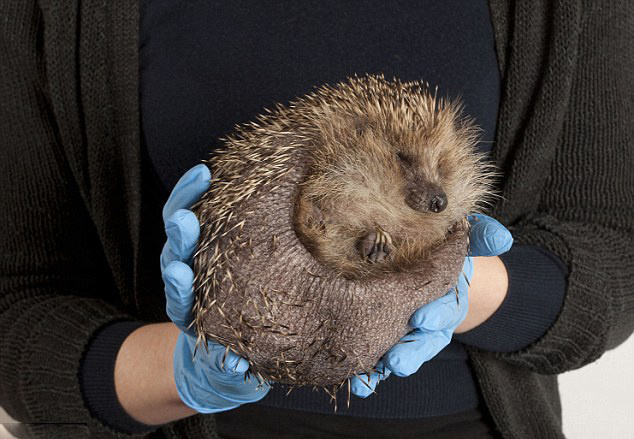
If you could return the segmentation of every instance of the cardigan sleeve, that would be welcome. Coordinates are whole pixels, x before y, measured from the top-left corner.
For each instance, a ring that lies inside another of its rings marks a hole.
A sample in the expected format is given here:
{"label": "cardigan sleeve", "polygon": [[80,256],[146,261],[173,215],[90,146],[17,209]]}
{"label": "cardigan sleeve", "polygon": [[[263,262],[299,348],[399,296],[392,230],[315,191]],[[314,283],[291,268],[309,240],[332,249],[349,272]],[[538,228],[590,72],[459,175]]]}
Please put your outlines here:
{"label": "cardigan sleeve", "polygon": [[506,269],[508,277],[508,288],[506,296],[499,308],[482,324],[464,333],[454,334],[454,339],[464,344],[492,352],[512,352],[525,348],[543,336],[552,325],[560,312],[565,292],[567,269],[557,256],[538,247],[522,245],[514,245],[509,251],[499,256]]}
{"label": "cardigan sleeve", "polygon": [[0,405],[14,418],[38,436],[37,430],[53,424],[62,436],[85,437],[97,434],[109,437],[133,437],[111,429],[92,415],[82,399],[78,374],[81,359],[93,335],[102,327],[115,321],[132,319],[121,308],[109,268],[89,214],[83,203],[58,139],[55,121],[50,110],[41,51],[41,15],[32,1],[10,2],[0,1],[0,15],[4,18],[0,30],[0,251]]}
{"label": "cardigan sleeve", "polygon": [[568,268],[567,286],[561,311],[551,328],[536,342],[521,350],[496,354],[499,359],[544,374],[555,374],[581,367],[599,358],[605,351],[616,347],[630,336],[634,329],[634,90],[634,58],[628,55],[634,52],[634,15],[629,5],[624,13],[588,14],[578,42],[578,56],[571,83],[570,97],[549,176],[534,211],[522,217],[509,227],[516,244],[528,244],[541,247],[558,256]]}

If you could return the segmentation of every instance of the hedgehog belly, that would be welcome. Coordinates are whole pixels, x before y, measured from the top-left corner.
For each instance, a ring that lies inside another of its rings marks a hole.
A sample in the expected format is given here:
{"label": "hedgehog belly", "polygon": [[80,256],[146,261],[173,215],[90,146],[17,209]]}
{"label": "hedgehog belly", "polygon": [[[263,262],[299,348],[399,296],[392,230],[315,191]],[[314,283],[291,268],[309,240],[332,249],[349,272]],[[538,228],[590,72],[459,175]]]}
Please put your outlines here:
{"label": "hedgehog belly", "polygon": [[[249,361],[251,372],[271,381],[299,386],[310,385],[330,388],[341,385],[351,376],[372,371],[380,357],[411,329],[407,324],[415,309],[448,292],[460,273],[467,249],[467,229],[462,224],[435,253],[433,260],[422,262],[418,273],[390,273],[382,278],[355,280],[333,275],[332,271],[320,264],[300,243],[293,228],[293,210],[298,184],[302,179],[302,169],[294,168],[276,185],[268,184],[234,210],[233,230],[225,235],[210,241],[213,211],[205,201],[220,196],[220,186],[213,186],[194,210],[201,223],[201,241],[209,244],[200,247],[195,258],[197,304],[193,314],[198,316],[198,332],[226,346]],[[211,277],[206,272],[212,260],[216,269]],[[396,292],[392,285],[400,285]]]}

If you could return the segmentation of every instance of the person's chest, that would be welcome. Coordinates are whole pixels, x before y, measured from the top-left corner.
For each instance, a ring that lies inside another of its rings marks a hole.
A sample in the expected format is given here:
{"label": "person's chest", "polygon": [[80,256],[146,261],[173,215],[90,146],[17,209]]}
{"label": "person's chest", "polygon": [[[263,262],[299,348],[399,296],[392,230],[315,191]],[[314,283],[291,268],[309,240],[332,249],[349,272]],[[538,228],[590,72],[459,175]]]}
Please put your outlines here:
{"label": "person's chest", "polygon": [[185,171],[206,157],[222,136],[230,133],[236,124],[254,120],[256,115],[278,102],[284,104],[324,83],[335,83],[355,74],[383,72],[387,79],[395,76],[404,81],[421,79],[438,88],[439,95],[460,96],[465,104],[465,112],[474,117],[483,130],[482,149],[487,150],[494,136],[499,98],[500,81],[488,8],[485,1],[380,1],[352,2],[299,0],[294,2],[200,1],[175,2],[164,0],[144,1],[141,13],[140,44],[140,98],[143,135],[148,154],[162,184],[160,190],[163,198]]}

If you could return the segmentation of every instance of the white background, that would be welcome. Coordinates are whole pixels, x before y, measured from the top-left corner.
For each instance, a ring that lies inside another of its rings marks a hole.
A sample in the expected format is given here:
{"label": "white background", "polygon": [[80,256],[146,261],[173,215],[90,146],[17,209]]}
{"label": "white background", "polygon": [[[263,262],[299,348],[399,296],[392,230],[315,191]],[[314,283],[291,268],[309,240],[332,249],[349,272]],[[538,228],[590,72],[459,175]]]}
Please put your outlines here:
{"label": "white background", "polygon": [[[562,374],[560,378],[560,388],[562,396],[564,431],[568,439],[627,439],[634,438],[634,337],[630,337],[627,341],[616,349],[608,352],[597,361],[581,369]],[[12,437],[2,425],[0,425],[0,438],[4,439]],[[8,416],[0,408],[0,424],[10,422]]]}
{"label": "white background", "polygon": [[630,337],[627,341],[615,349],[607,352],[597,361],[580,369],[562,374],[559,379],[563,410],[563,424],[566,437],[570,439],[634,439],[634,337]]}

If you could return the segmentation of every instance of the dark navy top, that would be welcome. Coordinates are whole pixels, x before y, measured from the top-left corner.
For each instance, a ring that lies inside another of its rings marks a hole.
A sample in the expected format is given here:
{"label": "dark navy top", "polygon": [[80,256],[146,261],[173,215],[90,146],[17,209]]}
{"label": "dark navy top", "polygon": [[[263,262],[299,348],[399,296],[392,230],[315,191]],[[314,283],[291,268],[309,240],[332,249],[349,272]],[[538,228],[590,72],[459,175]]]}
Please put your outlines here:
{"label": "dark navy top", "polygon": [[[486,0],[367,1],[357,2],[296,0],[291,2],[144,0],[140,30],[140,95],[144,156],[144,166],[151,166],[158,177],[154,187],[163,203],[181,175],[208,155],[221,142],[217,139],[231,132],[236,124],[253,120],[257,114],[279,102],[285,104],[325,83],[334,84],[353,74],[380,73],[406,81],[422,79],[450,98],[462,97],[466,113],[474,117],[483,130],[481,150],[490,152],[494,139],[501,86],[490,17]],[[529,345],[543,335],[558,315],[565,289],[566,266],[555,256],[537,247],[517,245],[501,257],[509,274],[509,292],[502,306],[487,322],[464,334],[456,335],[450,345],[408,378],[392,376],[378,385],[376,394],[362,400],[353,396],[349,410],[340,402],[335,416],[326,394],[308,388],[295,389],[288,397],[284,387],[276,384],[262,401],[249,405],[249,416],[217,416],[218,422],[247,422],[258,409],[268,418],[284,409],[329,415],[320,424],[341,416],[373,418],[378,430],[389,419],[429,422],[430,417],[454,415],[483,407],[464,344],[492,351],[514,351]],[[82,370],[85,397],[104,420],[125,430],[140,431],[144,426],[132,420],[115,404],[107,404],[95,396],[101,390],[89,383],[99,365],[115,363],[104,346],[117,345],[136,325],[122,321],[105,328],[93,341]],[[531,259],[532,272],[523,269],[523,261]],[[346,389],[340,390],[339,401],[346,401]]]}

